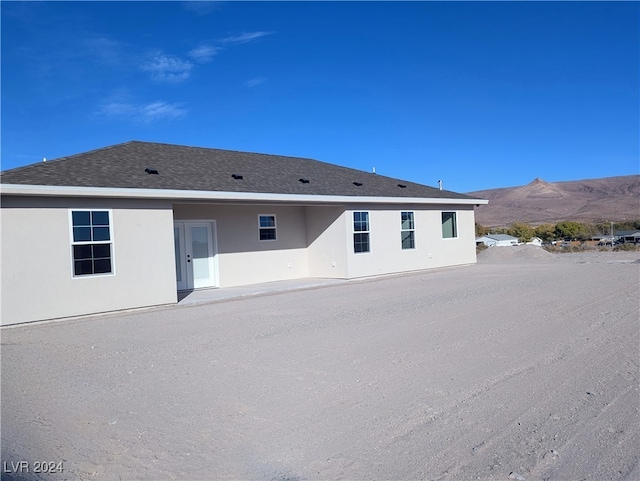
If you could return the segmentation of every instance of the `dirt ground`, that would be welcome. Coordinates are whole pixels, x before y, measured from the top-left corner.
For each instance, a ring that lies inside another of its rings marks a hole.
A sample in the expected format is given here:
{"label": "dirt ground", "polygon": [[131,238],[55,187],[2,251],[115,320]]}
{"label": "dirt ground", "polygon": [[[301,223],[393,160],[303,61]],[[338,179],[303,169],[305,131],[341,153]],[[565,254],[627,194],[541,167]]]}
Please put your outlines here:
{"label": "dirt ground", "polygon": [[[492,248],[480,254],[477,265],[350,282],[345,284],[193,306],[178,306],[3,329],[1,333],[2,480],[50,479],[293,480],[640,480],[639,333],[640,251],[548,255],[533,247],[501,252]],[[40,462],[51,462],[48,475],[33,473]]]}

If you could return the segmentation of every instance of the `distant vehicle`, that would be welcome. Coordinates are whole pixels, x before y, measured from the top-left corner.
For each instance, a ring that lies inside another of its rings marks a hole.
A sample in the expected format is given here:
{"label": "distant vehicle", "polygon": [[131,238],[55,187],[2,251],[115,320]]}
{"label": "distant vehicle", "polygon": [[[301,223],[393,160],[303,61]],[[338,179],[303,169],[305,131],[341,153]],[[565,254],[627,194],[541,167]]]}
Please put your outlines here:
{"label": "distant vehicle", "polygon": [[605,239],[598,242],[597,246],[609,246],[616,245],[619,243],[618,241],[614,242],[613,243],[611,239]]}

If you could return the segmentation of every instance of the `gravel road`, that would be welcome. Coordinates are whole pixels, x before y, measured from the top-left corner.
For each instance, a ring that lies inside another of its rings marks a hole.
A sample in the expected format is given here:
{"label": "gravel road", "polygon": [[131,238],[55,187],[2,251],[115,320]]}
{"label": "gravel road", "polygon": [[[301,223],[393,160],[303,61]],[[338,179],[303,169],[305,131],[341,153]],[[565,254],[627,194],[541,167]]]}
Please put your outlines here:
{"label": "gravel road", "polygon": [[[177,306],[2,329],[1,410],[3,480],[62,479],[277,480],[621,480],[640,480],[639,345],[640,252],[545,255],[538,250],[498,251],[480,253],[477,265],[350,282],[345,284],[192,306]],[[33,473],[40,462],[48,462],[49,474]]]}

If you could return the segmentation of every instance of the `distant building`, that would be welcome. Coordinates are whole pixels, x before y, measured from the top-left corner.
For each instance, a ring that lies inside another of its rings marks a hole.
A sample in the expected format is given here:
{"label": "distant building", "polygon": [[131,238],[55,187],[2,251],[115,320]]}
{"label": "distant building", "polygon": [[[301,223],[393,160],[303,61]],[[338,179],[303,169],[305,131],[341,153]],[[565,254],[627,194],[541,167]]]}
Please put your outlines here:
{"label": "distant building", "polygon": [[509,235],[503,234],[488,234],[478,238],[476,238],[476,245],[481,243],[489,247],[513,246],[519,244],[518,238]]}
{"label": "distant building", "polygon": [[614,233],[614,237],[621,243],[640,243],[640,230],[628,230],[626,231],[618,231]]}
{"label": "distant building", "polygon": [[530,241],[525,244],[528,245],[532,245],[540,247],[543,245],[543,242],[541,238],[537,237],[533,237]]}

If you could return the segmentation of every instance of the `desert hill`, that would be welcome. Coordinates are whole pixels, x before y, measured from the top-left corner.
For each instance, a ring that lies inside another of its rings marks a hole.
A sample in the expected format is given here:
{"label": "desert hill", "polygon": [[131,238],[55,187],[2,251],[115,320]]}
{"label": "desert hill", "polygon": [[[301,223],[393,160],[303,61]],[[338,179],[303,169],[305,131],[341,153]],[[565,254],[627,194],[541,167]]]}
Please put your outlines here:
{"label": "desert hill", "polygon": [[477,191],[468,193],[468,195],[489,200],[489,204],[477,207],[475,212],[476,222],[489,227],[509,225],[514,222],[541,223],[554,223],[565,220],[570,220],[583,222],[632,220],[640,218],[640,175],[625,176],[562,182],[547,182],[538,178],[524,186]]}

